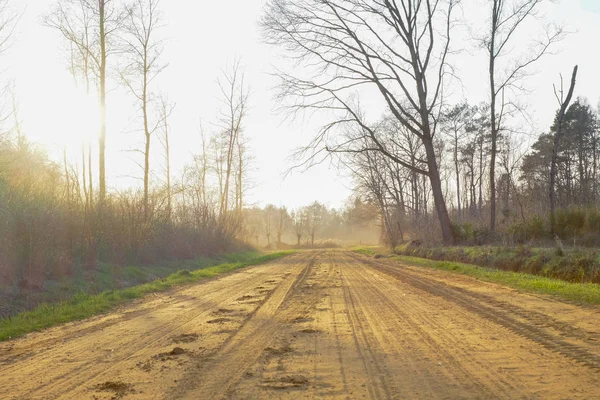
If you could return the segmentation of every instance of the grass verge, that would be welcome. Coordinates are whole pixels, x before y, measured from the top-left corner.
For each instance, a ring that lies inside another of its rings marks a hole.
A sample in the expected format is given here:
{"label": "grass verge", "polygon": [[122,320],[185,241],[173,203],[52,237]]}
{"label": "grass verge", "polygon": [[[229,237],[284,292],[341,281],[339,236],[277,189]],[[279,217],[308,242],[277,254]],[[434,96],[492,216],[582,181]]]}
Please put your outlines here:
{"label": "grass verge", "polygon": [[[437,261],[417,257],[397,255],[392,255],[388,259],[407,264],[447,271],[470,276],[483,281],[500,284],[527,292],[554,296],[566,300],[582,304],[600,305],[600,285],[592,283],[574,283],[556,279],[523,273],[486,268],[470,264],[448,261]],[[357,248],[352,251],[373,257],[380,254],[373,249],[367,248]]]}
{"label": "grass verge", "polygon": [[187,283],[195,282],[252,265],[257,265],[272,261],[293,253],[293,251],[284,251],[259,256],[248,261],[236,261],[192,271],[182,270],[165,278],[139,285],[117,290],[107,291],[94,295],[83,293],[76,294],[70,300],[54,304],[43,304],[32,310],[11,317],[0,319],[0,342],[18,337],[30,332],[36,331],[63,323],[87,318],[96,314],[108,311],[132,299],[139,298],[149,293],[167,290],[175,286]]}
{"label": "grass verge", "polygon": [[489,269],[473,265],[461,263],[444,261],[436,261],[414,257],[406,256],[393,256],[391,259],[409,264],[444,270],[471,276],[484,281],[498,283],[521,290],[529,292],[556,296],[571,301],[587,304],[600,304],[600,285],[592,283],[574,283],[561,280],[522,273]]}
{"label": "grass verge", "polygon": [[350,250],[356,253],[368,256],[374,256],[377,254],[379,254],[376,247],[355,247]]}
{"label": "grass verge", "polygon": [[433,246],[408,243],[396,247],[393,253],[398,255],[415,257],[438,261],[446,261],[463,263],[492,269],[536,275],[576,283],[593,283],[600,284],[600,258],[597,249],[565,248],[540,248],[525,246],[508,247],[502,246]]}

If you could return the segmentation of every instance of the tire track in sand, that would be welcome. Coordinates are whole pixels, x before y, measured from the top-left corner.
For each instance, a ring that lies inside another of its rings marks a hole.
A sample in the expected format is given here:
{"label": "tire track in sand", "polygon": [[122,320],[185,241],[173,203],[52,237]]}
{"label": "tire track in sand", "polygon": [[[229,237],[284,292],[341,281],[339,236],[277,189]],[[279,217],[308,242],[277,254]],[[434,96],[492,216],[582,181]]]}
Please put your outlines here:
{"label": "tire track in sand", "polygon": [[[439,282],[432,282],[413,273],[370,260],[366,261],[362,257],[358,259],[391,276],[435,296],[449,300],[469,311],[477,314],[488,320],[493,321],[519,335],[537,343],[552,351],[568,358],[587,367],[600,371],[600,356],[589,351],[584,347],[567,341],[540,326],[540,317],[534,312],[529,312],[513,305],[505,309],[502,303],[496,301],[487,296],[474,293],[462,288],[452,287]],[[578,332],[575,328],[568,329],[565,324],[557,325],[552,325],[552,318],[548,318],[544,325],[565,333],[567,335],[572,332]],[[521,317],[524,321],[518,320],[515,316]]]}
{"label": "tire track in sand", "polygon": [[199,399],[215,399],[222,398],[236,382],[240,380],[247,369],[254,364],[276,336],[290,321],[285,317],[299,313],[293,307],[283,315],[278,312],[283,303],[297,291],[304,283],[310,273],[316,258],[316,253],[301,270],[293,273],[276,288],[269,297],[246,322],[218,351],[214,356],[212,362],[209,361],[193,372],[170,394],[170,398],[178,398],[194,400]]}

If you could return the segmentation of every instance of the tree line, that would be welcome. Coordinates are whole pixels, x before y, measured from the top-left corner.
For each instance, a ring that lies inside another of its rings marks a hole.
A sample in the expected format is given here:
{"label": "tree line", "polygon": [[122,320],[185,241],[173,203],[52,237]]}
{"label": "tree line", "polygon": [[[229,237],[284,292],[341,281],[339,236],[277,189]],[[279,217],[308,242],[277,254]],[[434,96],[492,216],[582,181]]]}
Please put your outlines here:
{"label": "tree line", "polygon": [[380,241],[380,222],[378,209],[371,204],[362,201],[357,197],[340,209],[330,208],[317,201],[309,205],[291,210],[284,206],[280,207],[270,204],[263,207],[248,207],[245,211],[244,225],[242,236],[248,243],[271,248],[297,248],[338,247],[344,245],[375,244]]}

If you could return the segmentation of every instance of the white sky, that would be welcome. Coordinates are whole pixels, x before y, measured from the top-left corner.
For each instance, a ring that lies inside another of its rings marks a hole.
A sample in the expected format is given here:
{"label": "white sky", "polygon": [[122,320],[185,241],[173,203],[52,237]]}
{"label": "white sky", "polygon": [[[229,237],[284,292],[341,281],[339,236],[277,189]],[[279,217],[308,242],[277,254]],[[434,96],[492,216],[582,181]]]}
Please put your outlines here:
{"label": "white sky", "polygon": [[[284,122],[281,116],[274,114],[272,67],[278,60],[273,49],[261,43],[257,22],[266,0],[191,1],[177,0],[162,0],[162,7],[168,27],[162,33],[169,38],[164,57],[170,64],[157,83],[156,89],[165,91],[178,105],[172,121],[173,170],[179,170],[201,146],[198,130],[200,118],[209,132],[219,107],[216,80],[220,70],[236,57],[241,57],[246,67],[246,79],[252,90],[251,111],[245,125],[256,162],[253,178],[256,185],[249,195],[251,201],[260,204],[272,203],[296,207],[318,200],[332,207],[339,207],[350,194],[351,182],[326,165],[316,167],[303,174],[295,173],[284,180],[283,173],[292,165],[288,159],[292,150],[309,141],[315,130],[315,124]],[[73,157],[79,159],[81,138],[95,138],[96,117],[93,100],[86,99],[76,88],[67,70],[63,42],[57,33],[40,25],[41,15],[49,10],[55,0],[19,0],[16,4],[25,9],[13,46],[0,60],[0,65],[7,69],[4,76],[15,79],[21,115],[26,133],[58,158],[64,146]],[[552,93],[552,83],[557,81],[559,72],[568,77],[575,62],[581,66],[576,95],[587,96],[594,106],[600,97],[600,62],[598,44],[600,37],[600,0],[562,0],[547,9],[548,18],[568,26],[574,33],[559,45],[561,51],[558,55],[545,57],[537,66],[539,73],[526,83],[530,93],[525,99],[537,121],[535,134],[548,128],[557,104]],[[125,132],[131,130],[131,100],[114,86],[109,98],[108,167],[109,186],[122,188],[135,182],[125,176],[141,176],[141,172],[124,149],[133,147],[139,135]],[[464,84],[464,95],[472,104],[484,100],[487,93],[485,60],[475,56],[462,55],[453,61]]]}

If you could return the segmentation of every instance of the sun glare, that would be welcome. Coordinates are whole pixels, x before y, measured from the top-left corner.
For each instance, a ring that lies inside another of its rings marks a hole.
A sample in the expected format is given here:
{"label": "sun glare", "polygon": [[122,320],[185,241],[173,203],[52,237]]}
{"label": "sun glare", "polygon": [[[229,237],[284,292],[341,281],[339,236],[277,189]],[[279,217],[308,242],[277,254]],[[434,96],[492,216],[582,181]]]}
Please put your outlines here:
{"label": "sun glare", "polygon": [[61,108],[62,122],[64,127],[63,140],[64,144],[68,146],[79,146],[90,143],[96,140],[99,130],[99,107],[98,102],[95,97],[89,95],[80,89],[75,88],[64,94]]}

